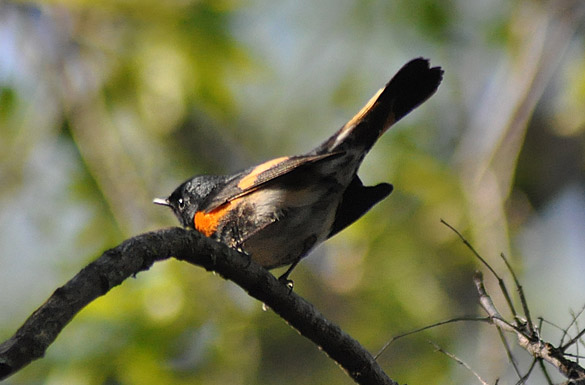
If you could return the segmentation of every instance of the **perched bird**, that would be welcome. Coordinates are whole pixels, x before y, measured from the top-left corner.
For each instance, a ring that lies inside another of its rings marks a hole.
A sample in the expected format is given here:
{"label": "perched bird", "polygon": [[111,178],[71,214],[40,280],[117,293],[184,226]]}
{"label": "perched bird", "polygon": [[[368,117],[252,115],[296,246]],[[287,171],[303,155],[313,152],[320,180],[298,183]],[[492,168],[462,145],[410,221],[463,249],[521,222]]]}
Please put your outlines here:
{"label": "perched bird", "polygon": [[357,174],[360,164],[377,139],[391,126],[434,94],[442,80],[443,72],[440,67],[430,67],[429,60],[417,58],[404,65],[385,87],[379,90],[360,111],[332,136],[313,150],[303,155],[279,157],[230,175],[208,175],[196,176],[184,182],[167,198],[156,198],[153,203],[170,207],[183,226],[193,228],[207,236],[220,240],[231,247],[245,251],[255,262],[268,269],[286,265],[291,265],[281,278],[286,280],[296,264],[316,246],[353,223],[377,203],[389,195],[394,187],[384,182],[375,186],[364,186]]}

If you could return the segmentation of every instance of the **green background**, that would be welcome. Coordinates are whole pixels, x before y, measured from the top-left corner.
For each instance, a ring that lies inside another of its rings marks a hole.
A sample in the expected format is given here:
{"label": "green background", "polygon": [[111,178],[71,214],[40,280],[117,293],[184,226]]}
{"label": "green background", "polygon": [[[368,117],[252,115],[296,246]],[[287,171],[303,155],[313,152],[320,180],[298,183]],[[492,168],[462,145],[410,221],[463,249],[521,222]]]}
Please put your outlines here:
{"label": "green background", "polygon": [[[170,210],[151,204],[152,198],[169,194],[183,180],[197,173],[230,173],[274,157],[306,152],[340,128],[405,62],[420,55],[445,68],[445,78],[437,94],[381,138],[359,171],[365,183],[392,182],[396,190],[362,219],[314,251],[294,272],[295,290],[374,353],[394,335],[449,318],[464,315],[481,315],[471,277],[478,263],[440,218],[460,229],[490,263],[508,279],[498,253],[504,252],[520,275],[534,315],[564,327],[585,302],[585,90],[584,9],[582,1],[477,0],[471,1],[248,0],[92,1],[0,2],[0,337],[6,340],[36,307],[91,260],[130,236],[177,223]],[[351,384],[351,380],[319,350],[233,284],[185,263],[166,261],[127,281],[87,307],[69,324],[43,357],[7,380],[6,384]],[[378,360],[391,378],[406,384],[477,384],[471,373],[436,351],[429,340],[462,358],[488,382],[515,383],[516,379],[497,334],[489,325],[468,322],[444,326],[396,341]],[[542,335],[556,343],[561,333],[546,324]],[[491,277],[487,286],[506,316],[502,300]],[[514,353],[524,371],[531,360],[516,348]],[[544,383],[537,372],[530,383]]]}

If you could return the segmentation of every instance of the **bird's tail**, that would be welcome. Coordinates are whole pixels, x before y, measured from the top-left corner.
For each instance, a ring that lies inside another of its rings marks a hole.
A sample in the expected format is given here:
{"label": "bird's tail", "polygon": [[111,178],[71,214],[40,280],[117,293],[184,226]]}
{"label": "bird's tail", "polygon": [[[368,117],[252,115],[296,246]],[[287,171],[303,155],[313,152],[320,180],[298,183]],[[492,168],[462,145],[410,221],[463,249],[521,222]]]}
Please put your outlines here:
{"label": "bird's tail", "polygon": [[313,151],[319,153],[335,151],[343,151],[349,148],[361,147],[367,150],[372,146],[379,137],[395,123],[434,94],[442,80],[443,70],[439,67],[431,67],[428,59],[418,58],[412,60],[403,66],[387,84],[384,88],[380,89],[356,115],[331,137]]}

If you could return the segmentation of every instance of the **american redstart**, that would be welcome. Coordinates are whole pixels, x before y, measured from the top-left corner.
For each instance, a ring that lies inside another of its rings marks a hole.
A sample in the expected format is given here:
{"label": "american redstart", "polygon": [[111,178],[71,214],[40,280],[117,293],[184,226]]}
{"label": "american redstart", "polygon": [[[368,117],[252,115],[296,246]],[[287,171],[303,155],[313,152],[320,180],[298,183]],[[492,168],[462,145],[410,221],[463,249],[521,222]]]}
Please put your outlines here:
{"label": "american redstart", "polygon": [[208,175],[196,176],[184,182],[167,199],[156,198],[153,203],[171,207],[183,226],[193,228],[205,235],[222,241],[231,247],[245,251],[256,262],[268,269],[291,264],[282,278],[286,279],[297,263],[317,245],[350,225],[393,191],[392,185],[385,183],[365,187],[357,175],[357,171],[364,157],[379,137],[391,126],[435,93],[444,74],[440,67],[430,68],[429,60],[417,58],[404,65],[385,87],[379,90],[359,112],[331,137],[307,154],[276,158],[231,175]]}

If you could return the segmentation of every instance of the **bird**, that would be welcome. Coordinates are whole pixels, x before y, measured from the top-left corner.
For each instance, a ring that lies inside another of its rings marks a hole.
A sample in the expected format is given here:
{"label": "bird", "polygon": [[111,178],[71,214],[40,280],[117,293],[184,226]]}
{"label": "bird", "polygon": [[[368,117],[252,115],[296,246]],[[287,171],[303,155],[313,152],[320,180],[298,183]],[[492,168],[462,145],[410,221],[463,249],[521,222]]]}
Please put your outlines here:
{"label": "bird", "polygon": [[443,78],[443,68],[431,67],[429,59],[416,58],[403,65],[389,82],[374,95],[360,111],[330,137],[312,150],[302,155],[279,157],[228,175],[197,175],[183,182],[166,198],[155,198],[153,203],[171,208],[182,226],[192,229],[245,253],[255,262],[268,269],[290,265],[280,279],[286,281],[294,268],[316,246],[349,226],[392,192],[393,186],[387,182],[372,186],[364,186],[357,173],[365,156],[380,136],[398,121],[433,95],[437,90]]}

